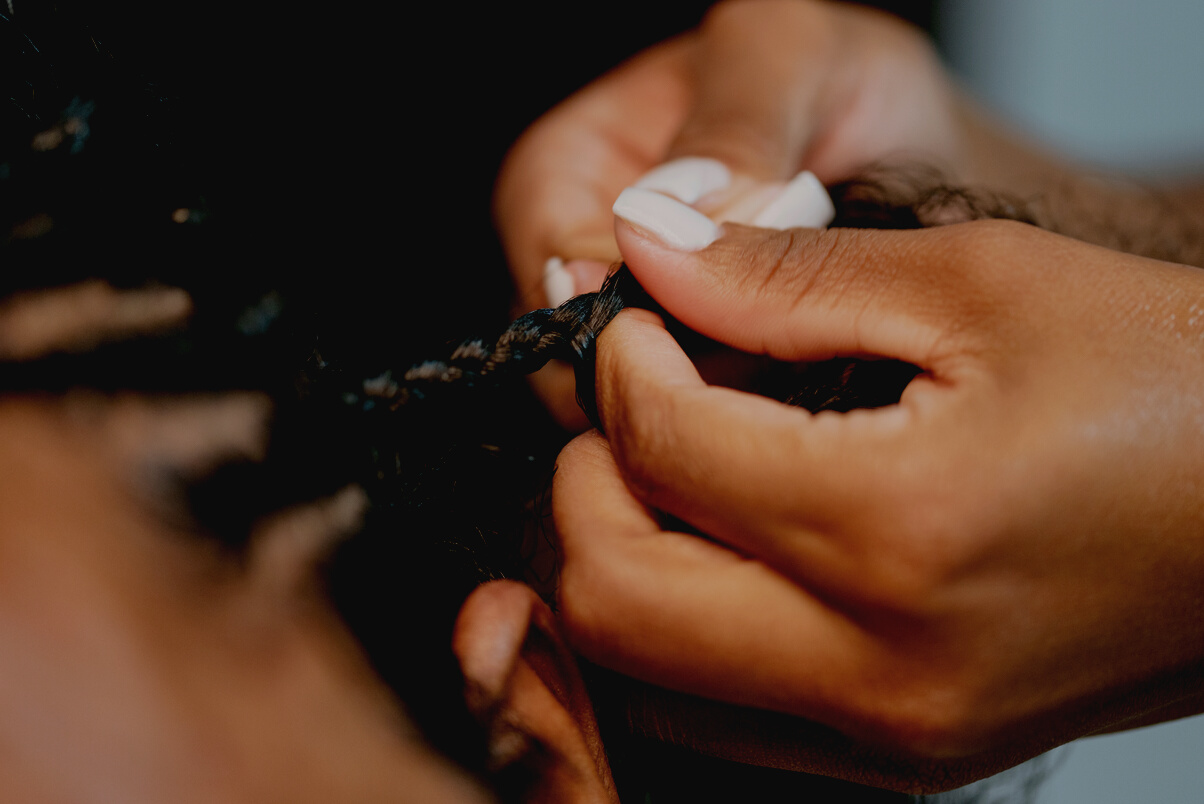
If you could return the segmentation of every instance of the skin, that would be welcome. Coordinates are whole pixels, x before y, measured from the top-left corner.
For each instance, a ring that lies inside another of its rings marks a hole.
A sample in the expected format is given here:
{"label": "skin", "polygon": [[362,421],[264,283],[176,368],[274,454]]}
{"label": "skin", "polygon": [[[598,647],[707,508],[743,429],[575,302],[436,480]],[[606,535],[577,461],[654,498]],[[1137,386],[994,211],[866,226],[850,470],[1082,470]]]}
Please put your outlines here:
{"label": "skin", "polygon": [[[613,236],[611,206],[622,189],[659,164],[683,156],[714,157],[733,170],[732,185],[701,198],[695,206],[715,220],[748,223],[747,203],[772,193],[801,169],[812,170],[825,185],[858,176],[871,164],[920,165],[936,168],[950,184],[1013,195],[1042,226],[1093,243],[1164,259],[1204,266],[1204,193],[1197,187],[1164,187],[1154,191],[1114,179],[1100,179],[1033,146],[976,107],[949,79],[927,39],[917,30],[889,16],[862,7],[809,0],[744,0],[716,3],[698,29],[650,49],[575,94],[531,126],[508,155],[495,188],[495,219],[517,289],[514,315],[548,305],[542,286],[543,267],[550,256],[564,259],[580,293],[597,289],[619,254]],[[571,371],[555,365],[534,377],[535,388],[560,424],[578,431],[588,426],[574,403]]]}
{"label": "skin", "polygon": [[576,659],[565,642],[552,612],[530,587],[512,581],[493,581],[478,588],[461,607],[452,643],[467,681],[466,696],[470,709],[488,729],[492,770],[520,761],[539,772],[522,799],[530,804],[616,804],[618,800],[588,693],[576,665]]}
{"label": "skin", "polygon": [[[368,500],[358,487],[269,515],[255,525],[246,553],[235,555],[194,530],[177,478],[201,476],[227,461],[264,459],[272,404],[255,393],[171,395],[101,394],[79,390],[63,395],[0,396],[0,757],[0,784],[8,802],[449,802],[475,804],[496,800],[481,783],[430,749],[369,663],[324,594],[316,568],[337,541],[356,532]],[[613,784],[581,678],[549,610],[530,589],[513,582],[495,582],[476,589],[459,613],[454,640],[470,706],[488,731],[494,767],[527,760],[537,772],[528,802],[614,802]],[[87,283],[15,297],[0,308],[0,353],[34,357],[65,348],[86,348],[105,338],[183,325],[192,301],[178,288],[122,290]]]}
{"label": "skin", "polygon": [[[294,586],[295,574],[253,556],[247,571],[200,539],[166,525],[144,505],[124,473],[141,467],[123,456],[146,454],[121,435],[121,404],[10,398],[0,403],[0,469],[4,476],[0,536],[4,575],[0,614],[4,685],[0,692],[4,754],[0,774],[10,800],[26,802],[157,801],[206,802],[307,801],[488,801],[484,792],[424,746],[311,581]],[[279,518],[273,529],[283,541],[306,540],[314,525],[295,515]],[[188,426],[192,410],[163,410],[161,416]]]}
{"label": "skin", "polygon": [[[0,402],[1,550],[5,570],[0,598],[1,742],[0,778],[8,800],[24,802],[197,802],[330,801],[483,803],[496,800],[478,782],[427,747],[314,584],[312,543],[330,543],[331,519],[356,518],[364,503],[355,492],[276,516],[262,530],[259,547],[242,563],[155,517],[121,479],[126,455],[146,456],[120,410],[80,409],[80,405],[9,399]],[[490,729],[491,751],[499,766],[531,757],[537,775],[525,802],[615,802],[613,784],[580,676],[548,610],[528,587],[498,581],[474,592],[459,616],[455,648],[464,666],[472,708]],[[138,413],[139,433],[158,423],[160,435],[186,427],[181,440],[204,433],[194,410],[173,410],[176,423],[148,422]],[[238,410],[216,410],[220,418],[237,418]]]}
{"label": "skin", "polygon": [[[609,263],[622,256],[655,298],[690,327],[741,349],[797,361],[853,354],[901,357],[926,369],[896,408],[819,417],[706,385],[659,326],[636,312],[621,315],[601,339],[598,386],[609,442],[592,433],[573,443],[562,455],[555,499],[565,558],[561,605],[572,643],[593,659],[675,690],[802,715],[838,728],[848,742],[813,739],[814,770],[916,791],[946,788],[990,773],[1075,736],[1169,719],[1200,710],[1199,596],[1197,414],[1199,277],[1186,269],[1115,254],[1121,250],[1172,262],[1204,266],[1204,194],[1191,185],[1150,189],[1098,178],[1025,142],[977,108],[952,84],[921,34],[888,17],[856,7],[802,0],[718,3],[699,29],[650,50],[579,92],[536,123],[515,146],[496,185],[496,219],[519,291],[518,311],[544,305],[539,276],[549,256],[564,258],[580,292],[596,287]],[[1111,252],[1015,225],[979,224],[926,233],[756,233],[729,226],[725,238],[699,255],[675,254],[620,223],[612,241],[612,199],[651,167],[679,156],[714,156],[733,168],[734,182],[693,205],[714,220],[742,222],[734,207],[806,167],[828,183],[855,176],[869,164],[920,163],[937,167],[949,183],[1011,195],[1043,226]],[[562,425],[584,428],[572,404],[572,377],[553,368],[536,377],[536,389]],[[709,536],[708,540],[662,530],[661,510],[679,516]]]}
{"label": "skin", "polygon": [[[810,413],[734,390],[707,386],[654,315],[626,311],[601,335],[597,395],[608,438],[590,432],[574,441],[560,458],[553,503],[564,555],[560,599],[569,640],[589,658],[656,684],[717,699],[797,714],[835,728],[878,756],[912,758],[885,771],[892,787],[926,790],[940,774],[977,777],[1077,736],[1201,712],[1204,669],[1204,500],[1198,491],[1204,463],[1204,276],[1195,269],[1124,255],[1017,224],[987,221],[916,232],[767,232],[728,224],[723,238],[696,254],[679,252],[620,222],[616,231],[623,258],[653,296],[691,328],[741,350],[793,361],[848,355],[892,357],[923,368],[896,406],[847,414]],[[713,537],[707,540],[663,529],[656,512],[670,513]]]}
{"label": "skin", "polygon": [[[613,241],[611,206],[620,191],[656,165],[680,156],[707,156],[724,161],[735,174],[730,187],[701,199],[698,207],[718,220],[747,221],[738,211],[751,197],[770,193],[806,167],[827,183],[851,177],[869,163],[893,157],[933,165],[968,183],[993,178],[996,144],[985,141],[983,133],[990,130],[945,76],[929,43],[917,31],[886,15],[859,7],[790,0],[749,0],[716,4],[699,29],[652,48],[577,93],[534,124],[515,145],[502,168],[495,191],[495,218],[518,290],[515,314],[546,305],[541,282],[544,263],[554,255],[566,260],[580,292],[596,289],[619,254]],[[585,426],[573,402],[570,372],[551,370],[536,376],[536,389],[562,424]],[[1048,165],[1033,150],[1009,143],[1012,150],[1006,188],[1027,187]]]}

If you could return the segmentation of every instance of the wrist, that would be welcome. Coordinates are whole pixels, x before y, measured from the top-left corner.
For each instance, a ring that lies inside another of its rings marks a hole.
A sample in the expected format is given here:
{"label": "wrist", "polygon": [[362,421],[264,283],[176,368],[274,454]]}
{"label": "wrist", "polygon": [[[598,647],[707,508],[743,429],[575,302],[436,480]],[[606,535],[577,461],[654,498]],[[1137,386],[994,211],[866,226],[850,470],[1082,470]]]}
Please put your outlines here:
{"label": "wrist", "polygon": [[963,135],[962,169],[955,179],[969,187],[1013,196],[1030,219],[1045,229],[1106,248],[1164,261],[1204,267],[1204,183],[1157,186],[1087,168],[1048,152],[1011,131],[963,95],[956,100],[956,112]]}

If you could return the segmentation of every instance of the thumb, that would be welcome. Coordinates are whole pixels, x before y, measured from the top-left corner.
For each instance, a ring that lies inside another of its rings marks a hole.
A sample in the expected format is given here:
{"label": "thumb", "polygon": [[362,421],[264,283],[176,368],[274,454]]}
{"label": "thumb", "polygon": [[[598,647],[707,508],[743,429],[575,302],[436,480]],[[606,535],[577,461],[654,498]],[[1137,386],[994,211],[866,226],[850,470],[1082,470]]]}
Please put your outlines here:
{"label": "thumb", "polygon": [[811,143],[817,135],[823,69],[819,65],[832,42],[822,23],[827,15],[804,3],[761,0],[715,5],[698,31],[691,64],[694,89],[688,111],[667,151],[667,162],[643,176],[635,186],[666,193],[699,209],[714,219],[777,228],[826,226],[832,218],[833,208],[819,181],[809,172],[798,173]]}
{"label": "thumb", "polygon": [[904,232],[838,229],[825,231],[768,231],[714,222],[697,211],[659,193],[629,187],[615,203],[616,239],[625,262],[646,290],[673,316],[695,331],[743,351],[790,361],[823,360],[842,354],[896,358],[932,371],[938,358],[936,348],[955,327],[969,299],[983,295],[966,285],[970,278],[961,271],[956,254],[966,253],[964,226]]}
{"label": "thumb", "polygon": [[694,66],[696,90],[691,108],[669,149],[669,156],[713,157],[737,173],[760,181],[787,180],[799,170],[807,144],[811,140],[821,84],[816,68],[832,38],[824,33],[824,13],[803,3],[760,0],[753,2],[717,4],[700,26]]}

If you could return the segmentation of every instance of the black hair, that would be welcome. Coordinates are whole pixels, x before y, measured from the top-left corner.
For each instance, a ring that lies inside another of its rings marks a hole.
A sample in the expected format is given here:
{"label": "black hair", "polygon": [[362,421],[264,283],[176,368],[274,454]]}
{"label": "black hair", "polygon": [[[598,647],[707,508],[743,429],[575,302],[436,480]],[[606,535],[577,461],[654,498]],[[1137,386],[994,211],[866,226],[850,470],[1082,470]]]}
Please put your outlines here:
{"label": "black hair", "polygon": [[[380,129],[344,132],[349,116],[261,104],[272,92],[260,84],[215,90],[204,80],[219,70],[204,61],[215,23],[204,19],[195,44],[178,54],[120,58],[132,30],[120,24],[101,25],[78,4],[20,3],[22,15],[0,15],[0,62],[5,104],[0,113],[0,237],[4,239],[0,319],[39,291],[99,281],[116,290],[172,286],[188,292],[194,311],[189,321],[156,330],[108,334],[67,346],[26,353],[0,353],[0,394],[60,394],[81,388],[158,396],[252,390],[271,397],[274,417],[265,460],[231,460],[189,476],[173,478],[197,534],[236,554],[246,548],[253,524],[277,510],[356,484],[366,490],[370,505],[361,530],[334,550],[322,569],[326,589],[374,666],[436,747],[485,776],[485,737],[464,707],[463,682],[448,640],[461,601],[481,582],[495,578],[531,579],[533,540],[539,540],[540,498],[565,435],[545,419],[521,378],[555,358],[577,369],[580,401],[595,422],[593,364],[596,336],[624,306],[659,307],[621,267],[598,292],[522,316],[495,336],[452,341],[431,320],[451,308],[446,280],[431,293],[419,278],[408,284],[417,299],[384,299],[375,285],[394,216],[383,189],[365,190],[345,175],[329,176],[308,156],[314,148],[338,168],[361,135],[379,146]],[[885,173],[831,187],[838,227],[908,228],[980,217],[1027,218],[1020,204]],[[841,359],[810,366],[770,366],[757,377],[759,391],[813,410],[876,406],[893,403],[917,369],[897,362]],[[674,332],[695,351],[720,348],[671,322]],[[298,142],[292,113],[314,128]],[[148,78],[138,58],[169,67]],[[512,791],[522,785],[521,773],[500,781]],[[497,263],[487,266],[496,283],[505,272]],[[439,314],[421,313],[432,296]],[[455,327],[469,326],[448,311]]]}

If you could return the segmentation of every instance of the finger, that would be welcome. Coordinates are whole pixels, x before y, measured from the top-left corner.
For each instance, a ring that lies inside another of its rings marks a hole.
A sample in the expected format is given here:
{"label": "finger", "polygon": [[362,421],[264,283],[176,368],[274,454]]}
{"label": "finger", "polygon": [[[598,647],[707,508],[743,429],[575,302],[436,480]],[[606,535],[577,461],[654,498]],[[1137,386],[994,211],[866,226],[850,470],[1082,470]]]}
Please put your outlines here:
{"label": "finger", "polygon": [[849,573],[857,571],[857,551],[867,549],[858,534],[881,532],[880,521],[904,491],[900,461],[908,457],[914,412],[902,405],[875,411],[817,415],[761,397],[705,385],[689,360],[656,317],[644,311],[632,310],[621,313],[601,335],[597,369],[599,410],[624,478],[644,503],[677,516],[723,542],[764,561],[792,578],[827,590],[849,586]]}
{"label": "finger", "polygon": [[1006,308],[1000,283],[986,284],[970,270],[975,262],[963,258],[971,248],[989,264],[991,251],[1015,229],[1001,224],[954,226],[915,232],[887,232],[855,230],[764,232],[727,224],[721,228],[694,210],[660,194],[628,188],[615,204],[616,234],[626,264],[653,297],[688,327],[743,351],[768,354],[782,360],[821,360],[837,355],[873,355],[904,360],[932,372],[956,369],[954,357],[970,347],[976,332],[986,332]]}
{"label": "finger", "polygon": [[863,648],[857,631],[803,590],[758,562],[746,560],[719,546],[691,536],[661,530],[652,514],[631,496],[603,437],[591,432],[573,441],[559,457],[553,492],[553,505],[564,558],[559,592],[561,611],[571,642],[591,660],[657,684],[710,697],[798,714],[857,731],[862,724],[858,713],[849,709],[844,692],[856,674]]}
{"label": "finger", "polygon": [[[534,124],[508,154],[495,187],[494,216],[516,282],[519,313],[549,304],[543,281],[547,262],[554,257],[568,262],[585,259],[608,267],[617,258],[610,207],[620,190],[660,160],[689,104],[689,50],[693,42],[688,35],[652,48],[565,101]],[[574,277],[581,282],[601,281],[598,274]],[[578,284],[570,295],[598,289]]]}
{"label": "finger", "polygon": [[691,205],[717,222],[734,222],[766,228],[784,229],[797,227],[822,228],[831,223],[835,216],[835,207],[826,189],[812,173],[803,170],[788,182],[784,181],[755,179],[743,174],[734,175],[725,165],[715,159],[695,157],[682,157],[658,166],[635,182],[634,187],[659,192]]}
{"label": "finger", "polygon": [[[1017,755],[980,755],[959,771],[953,762],[922,762],[917,734],[942,716],[942,696],[915,695],[904,678],[910,673],[922,673],[932,657],[910,662],[886,648],[824,600],[767,568],[698,538],[661,529],[653,515],[630,495],[604,438],[589,432],[570,443],[560,456],[553,486],[554,510],[563,559],[559,590],[560,616],[571,644],[590,660],[667,689],[801,717],[836,729],[853,740],[777,717],[749,728],[743,712],[666,693],[651,700],[671,703],[671,716],[697,727],[688,734],[659,738],[722,755],[726,750],[747,761],[749,744],[738,739],[775,741],[760,752],[760,761],[786,760],[798,770],[847,775],[851,753],[859,757],[854,778],[881,784],[948,787],[966,774],[1015,763]],[[648,728],[648,692],[635,698],[634,728]],[[902,747],[902,756],[882,746]]]}
{"label": "finger", "polygon": [[700,28],[697,56],[694,62],[697,90],[691,109],[668,151],[669,156],[712,157],[737,173],[759,180],[786,180],[799,171],[807,145],[814,135],[825,70],[822,66],[832,48],[831,14],[818,4],[761,0],[757,2],[723,3],[714,7]]}
{"label": "finger", "polygon": [[96,343],[177,326],[192,312],[192,301],[186,292],[177,288],[116,289],[97,279],[61,288],[18,293],[0,304],[0,360],[28,360],[56,351],[72,351],[92,348]]}
{"label": "finger", "polygon": [[[623,188],[660,159],[689,103],[689,35],[650,49],[558,106],[529,129],[508,154],[495,187],[494,216],[515,284],[514,315],[557,304],[575,295],[599,289],[610,266],[618,260],[610,206]],[[580,432],[589,426],[576,402],[573,370],[555,361],[531,377],[532,386],[556,421],[569,432]]]}
{"label": "finger", "polygon": [[464,675],[466,704],[489,732],[491,769],[536,757],[543,772],[534,801],[617,801],[589,696],[572,653],[562,637],[553,613],[528,586],[504,580],[487,583],[477,588],[462,606],[453,632],[452,647]]}
{"label": "finger", "polygon": [[834,208],[820,181],[808,171],[799,171],[822,116],[819,106],[828,70],[821,65],[832,48],[833,35],[829,11],[817,5],[772,1],[721,3],[714,7],[699,30],[693,63],[694,100],[667,153],[668,161],[641,177],[635,186],[668,194],[716,219],[773,228],[824,227],[834,218]]}

